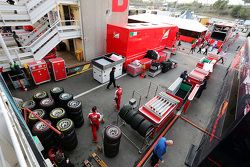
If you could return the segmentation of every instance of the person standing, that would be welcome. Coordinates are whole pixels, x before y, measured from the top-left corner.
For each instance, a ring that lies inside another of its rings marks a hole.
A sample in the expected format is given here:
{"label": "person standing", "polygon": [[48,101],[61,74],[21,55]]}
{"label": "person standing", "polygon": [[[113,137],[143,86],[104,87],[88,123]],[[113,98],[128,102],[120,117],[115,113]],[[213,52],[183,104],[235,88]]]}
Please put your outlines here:
{"label": "person standing", "polygon": [[206,45],[204,49],[206,50],[202,53],[205,55],[207,55],[208,51],[209,45]]}
{"label": "person standing", "polygon": [[113,82],[114,87],[116,87],[115,78],[115,69],[117,68],[113,67],[110,73],[110,78],[109,82],[107,86],[107,88],[108,90],[110,86]]}
{"label": "person standing", "polygon": [[123,91],[123,90],[118,84],[117,89],[115,92],[115,97],[116,107],[116,111],[119,112],[120,110],[121,99]]}
{"label": "person standing", "polygon": [[218,48],[217,53],[218,54],[220,54],[222,50],[222,45]]}
{"label": "person standing", "polygon": [[195,42],[191,45],[191,49],[189,53],[191,52],[193,55],[194,50],[195,52],[196,43]]}
{"label": "person standing", "polygon": [[183,80],[183,81],[187,81],[188,77],[187,71],[185,69],[185,71],[181,73],[180,78],[184,79]]}
{"label": "person standing", "polygon": [[198,97],[199,99],[202,94],[203,90],[207,88],[207,79],[206,77],[202,83],[201,83],[196,95],[197,99]]}
{"label": "person standing", "polygon": [[201,53],[203,44],[200,44],[199,47],[199,49],[197,53]]}
{"label": "person standing", "polygon": [[166,140],[166,138],[164,137],[162,137],[155,146],[153,150],[153,154],[151,158],[151,166],[153,167],[157,166],[158,162],[159,164],[159,160],[163,163],[164,163],[163,156],[167,151],[167,147],[170,146],[174,145],[173,144],[173,141],[171,140]]}
{"label": "person standing", "polygon": [[97,143],[97,130],[99,129],[100,121],[99,122],[100,117],[100,113],[97,112],[97,108],[95,105],[92,109],[92,111],[93,112],[89,113],[88,118],[89,118],[92,130],[93,140],[94,143]]}

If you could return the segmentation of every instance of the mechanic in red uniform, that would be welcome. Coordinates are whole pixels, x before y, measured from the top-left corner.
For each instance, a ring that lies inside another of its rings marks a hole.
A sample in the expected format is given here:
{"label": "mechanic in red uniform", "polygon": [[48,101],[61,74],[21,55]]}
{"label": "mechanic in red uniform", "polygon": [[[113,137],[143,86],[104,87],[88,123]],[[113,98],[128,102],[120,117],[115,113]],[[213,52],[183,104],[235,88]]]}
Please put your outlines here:
{"label": "mechanic in red uniform", "polygon": [[95,143],[97,143],[97,131],[99,128],[100,123],[99,118],[100,120],[100,115],[97,111],[97,107],[95,105],[92,109],[92,111],[93,112],[89,113],[88,118],[89,118],[92,129],[93,141]]}
{"label": "mechanic in red uniform", "polygon": [[115,92],[115,97],[116,107],[116,111],[119,112],[120,110],[121,99],[123,91],[123,90],[118,84],[117,89]]}

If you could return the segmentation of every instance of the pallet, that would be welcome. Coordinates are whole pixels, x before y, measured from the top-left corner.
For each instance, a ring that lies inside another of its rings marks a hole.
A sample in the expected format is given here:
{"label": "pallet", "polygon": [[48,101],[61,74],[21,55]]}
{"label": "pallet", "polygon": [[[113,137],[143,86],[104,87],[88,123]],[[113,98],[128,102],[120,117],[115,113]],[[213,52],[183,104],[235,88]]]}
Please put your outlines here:
{"label": "pallet", "polygon": [[94,167],[94,166],[90,161],[86,160],[84,160],[83,165],[83,167]]}
{"label": "pallet", "polygon": [[93,153],[92,152],[91,157],[93,157],[94,160],[98,163],[100,167],[108,167],[106,163],[95,153]]}

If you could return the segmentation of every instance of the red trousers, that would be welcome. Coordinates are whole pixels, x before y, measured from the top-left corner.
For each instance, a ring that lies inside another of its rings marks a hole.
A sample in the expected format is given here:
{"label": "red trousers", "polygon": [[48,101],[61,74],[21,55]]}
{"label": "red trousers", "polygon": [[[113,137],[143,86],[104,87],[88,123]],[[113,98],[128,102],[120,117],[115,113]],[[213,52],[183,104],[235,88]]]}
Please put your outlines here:
{"label": "red trousers", "polygon": [[120,111],[120,110],[121,96],[120,98],[119,96],[116,100],[116,110],[119,111]]}
{"label": "red trousers", "polygon": [[93,141],[97,141],[97,130],[99,129],[99,125],[97,124],[91,124],[92,129]]}

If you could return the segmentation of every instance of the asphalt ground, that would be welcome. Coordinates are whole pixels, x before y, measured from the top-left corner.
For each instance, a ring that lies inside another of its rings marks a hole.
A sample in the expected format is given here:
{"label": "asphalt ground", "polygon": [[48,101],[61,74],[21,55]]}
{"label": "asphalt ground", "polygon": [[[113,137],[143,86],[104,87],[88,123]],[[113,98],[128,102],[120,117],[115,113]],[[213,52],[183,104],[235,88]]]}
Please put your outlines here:
{"label": "asphalt ground", "polygon": [[[72,93],[77,99],[82,101],[83,105],[83,114],[85,118],[85,124],[80,128],[76,130],[79,144],[75,150],[68,154],[70,158],[75,165],[80,167],[83,160],[88,159],[90,153],[96,151],[97,145],[92,143],[92,135],[87,118],[87,116],[93,106],[96,105],[100,111],[104,113],[105,123],[101,125],[98,135],[99,145],[102,146],[102,132],[105,127],[110,124],[115,124],[117,119],[117,112],[114,111],[114,97],[115,89],[111,86],[110,90],[106,90],[106,85],[102,85],[93,79],[92,74],[92,70],[89,71],[62,81],[46,83],[26,92],[16,90],[12,90],[13,96],[26,100],[31,99],[33,94],[39,90],[43,90],[48,91],[55,86],[60,86],[64,88],[66,92]],[[189,72],[194,68],[199,59],[204,56],[200,54],[188,54],[182,50],[181,50],[172,58],[178,62],[178,67],[167,72],[168,73],[160,74],[154,78],[147,76],[146,78],[134,77],[126,75],[117,80],[117,82],[123,89],[122,103],[125,104],[132,98],[132,94],[134,90],[139,91],[142,95],[141,105],[147,102],[155,94],[156,86],[154,85],[162,85],[169,87],[181,73],[185,70]],[[218,63],[215,68],[208,82],[208,88],[205,90],[200,98],[193,101],[187,112],[184,116],[201,127],[206,128],[212,114],[213,106],[216,102],[219,91],[223,83],[223,78],[235,54],[235,50],[237,46],[242,44],[243,39],[239,39],[236,43],[232,45],[227,53],[227,57],[224,65]],[[185,166],[184,163],[189,148],[192,143],[198,145],[203,134],[204,133],[181,119],[178,119],[171,129],[167,132],[166,137],[174,141],[174,145],[168,148],[168,153],[164,156],[165,162],[159,166],[180,167]],[[101,157],[109,166],[116,167],[128,167],[133,166],[135,161],[141,156],[136,148],[123,136],[121,140],[119,155],[114,158],[106,158],[102,153],[98,153]],[[135,142],[137,146],[140,146],[143,140],[129,125],[123,126],[120,128]],[[149,97],[145,98],[150,81],[153,85],[150,90]],[[95,166],[99,166],[93,160],[92,160]],[[138,94],[134,98],[139,99]],[[150,166],[147,162],[144,166]],[[158,92],[162,90],[159,86]]]}

